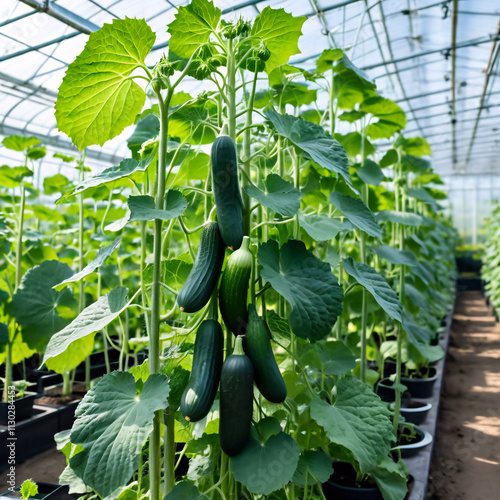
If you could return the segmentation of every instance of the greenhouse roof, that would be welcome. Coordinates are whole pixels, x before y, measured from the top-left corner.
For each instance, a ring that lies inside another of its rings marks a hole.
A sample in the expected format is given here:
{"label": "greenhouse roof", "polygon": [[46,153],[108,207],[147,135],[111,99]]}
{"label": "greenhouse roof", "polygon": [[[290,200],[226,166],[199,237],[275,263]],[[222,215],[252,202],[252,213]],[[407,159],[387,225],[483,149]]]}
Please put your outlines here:
{"label": "greenhouse roof", "polygon": [[[307,17],[299,44],[301,54],[292,58],[290,63],[307,69],[314,67],[315,61],[323,50],[330,47],[350,48],[349,58],[374,80],[381,94],[394,100],[406,111],[408,119],[405,136],[425,136],[433,150],[432,165],[442,175],[497,173],[496,158],[500,151],[500,111],[500,83],[498,73],[500,3],[486,0],[343,0],[252,0],[242,1],[214,0],[228,19],[240,15],[252,19],[267,5]],[[70,150],[72,146],[67,136],[58,131],[54,115],[54,105],[58,89],[67,67],[83,49],[90,33],[116,18],[133,17],[144,18],[156,33],[156,42],[147,62],[154,63],[168,45],[167,24],[173,20],[177,7],[190,2],[175,0],[151,0],[141,2],[130,0],[2,0],[0,8],[0,135],[20,134],[37,136],[46,144],[59,150]],[[129,155],[125,140],[131,133],[130,128],[101,148],[88,148],[87,157],[89,164],[108,166]],[[20,159],[15,152],[0,148],[0,162],[9,164]],[[201,89],[202,83],[194,80],[186,83],[188,91]]]}

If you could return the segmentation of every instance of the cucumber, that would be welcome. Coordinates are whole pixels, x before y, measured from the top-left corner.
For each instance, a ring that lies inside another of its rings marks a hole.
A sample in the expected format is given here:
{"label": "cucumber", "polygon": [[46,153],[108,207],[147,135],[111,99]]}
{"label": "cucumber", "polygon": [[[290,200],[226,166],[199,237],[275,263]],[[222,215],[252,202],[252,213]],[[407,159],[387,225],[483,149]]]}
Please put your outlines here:
{"label": "cucumber", "polygon": [[234,456],[241,452],[245,446],[250,434],[253,410],[253,391],[254,371],[250,359],[244,354],[241,337],[237,337],[233,354],[227,357],[222,368],[220,383],[220,403],[219,438],[221,448],[227,455]]}
{"label": "cucumber", "polygon": [[223,263],[225,250],[224,244],[221,238],[217,222],[209,222],[204,225],[201,233],[199,246],[194,264],[186,280],[177,297],[177,303],[181,311],[188,313],[196,312],[206,305],[209,300],[211,295],[217,284],[221,271]]}
{"label": "cucumber", "polygon": [[222,278],[219,293],[219,308],[226,327],[236,335],[240,335],[244,334],[248,319],[247,300],[248,291],[253,262],[253,255],[249,249],[250,240],[248,236],[245,236],[241,247],[230,256],[227,262]]}
{"label": "cucumber", "polygon": [[236,149],[234,142],[229,136],[221,135],[215,139],[212,145],[211,154],[212,190],[213,190],[218,224],[225,246],[235,250],[239,248],[242,242],[244,233],[243,222],[243,203],[239,187],[238,172]]}
{"label": "cucumber", "polygon": [[180,408],[182,414],[187,421],[196,422],[204,418],[208,413],[213,403],[218,388],[223,360],[223,349],[224,341],[222,329],[219,323],[211,318],[202,322],[197,332],[194,348],[194,352],[191,375],[187,386],[182,396]]}
{"label": "cucumber", "polygon": [[254,305],[250,304],[248,308],[248,321],[244,341],[244,350],[251,361],[255,372],[255,382],[262,395],[269,401],[273,403],[281,403],[286,399],[287,393],[286,386],[275,359],[271,343],[271,335],[267,325],[264,321],[258,314]]}

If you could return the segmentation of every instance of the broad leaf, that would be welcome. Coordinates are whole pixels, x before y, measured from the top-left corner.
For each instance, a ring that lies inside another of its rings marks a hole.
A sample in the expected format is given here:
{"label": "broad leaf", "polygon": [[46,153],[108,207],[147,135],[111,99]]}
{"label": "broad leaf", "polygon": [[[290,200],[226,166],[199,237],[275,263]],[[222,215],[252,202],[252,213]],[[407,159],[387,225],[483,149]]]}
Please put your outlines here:
{"label": "broad leaf", "polygon": [[317,69],[319,73],[323,73],[334,67],[333,63],[338,61],[343,58],[344,54],[342,50],[337,48],[338,49],[325,49],[321,54],[316,63]]}
{"label": "broad leaf", "polygon": [[72,186],[71,181],[65,176],[61,174],[56,174],[53,176],[45,177],[43,181],[43,186],[45,194],[49,195],[57,193],[63,193],[67,190],[69,186]]}
{"label": "broad leaf", "polygon": [[18,152],[22,152],[41,143],[41,141],[34,136],[28,137],[17,135],[11,135],[3,139],[2,144],[7,148]]}
{"label": "broad leaf", "polygon": [[144,20],[126,18],[113,20],[112,24],[105,24],[99,31],[91,33],[82,53],[69,65],[60,87],[55,107],[58,128],[69,136],[77,147],[81,150],[91,145],[101,145],[121,133],[128,125],[132,124],[137,114],[142,110],[146,97],[144,90],[130,77],[135,70],[143,66],[156,38],[154,33]]}
{"label": "broad leaf", "polygon": [[315,241],[327,241],[333,239],[342,231],[352,231],[352,226],[349,221],[343,222],[335,218],[322,215],[306,215],[303,213],[299,213],[299,224]]}
{"label": "broad leaf", "polygon": [[281,114],[273,110],[267,110],[265,113],[266,117],[271,121],[276,128],[279,134],[287,138],[297,147],[304,152],[306,158],[310,158],[324,168],[328,170],[333,171],[341,175],[349,186],[354,190],[351,183],[347,155],[344,149],[338,141],[327,135],[322,127],[311,122],[285,114]]}
{"label": "broad leaf", "polygon": [[284,9],[273,9],[267,5],[255,19],[252,28],[251,35],[256,44],[264,42],[271,55],[266,64],[266,71],[269,75],[275,68],[288,62],[290,56],[299,53],[298,41],[302,33],[301,28],[306,19],[305,17],[295,17],[291,14],[287,13]]}
{"label": "broad leaf", "polygon": [[428,343],[433,335],[433,332],[427,328],[417,323],[414,317],[406,310],[404,312],[402,325],[407,335],[407,340],[423,357],[431,362],[435,362],[444,357],[444,350],[438,345],[432,346]]}
{"label": "broad leaf", "polygon": [[208,500],[207,496],[199,492],[196,486],[193,482],[187,480],[183,480],[175,485],[170,493],[164,497],[164,500]]}
{"label": "broad leaf", "polygon": [[409,154],[407,155],[420,156],[431,155],[432,153],[431,149],[428,143],[424,138],[420,137],[406,138],[402,136],[399,136],[395,143],[396,147],[401,147],[405,153]]}
{"label": "broad leaf", "polygon": [[390,286],[384,277],[371,267],[365,264],[354,261],[350,256],[342,261],[344,269],[349,275],[356,279],[358,283],[369,291],[379,305],[389,316],[402,323],[402,318],[403,308],[398,296]]}
{"label": "broad leaf", "polygon": [[356,171],[363,182],[370,185],[378,186],[384,180],[384,175],[382,171],[378,165],[374,161],[367,159],[362,167],[357,168]]}
{"label": "broad leaf", "polygon": [[320,260],[307,250],[303,242],[295,240],[290,240],[279,249],[277,242],[272,240],[260,245],[258,252],[258,262],[262,266],[261,276],[271,284],[275,290],[285,298],[292,306],[292,311],[288,319],[292,330],[297,336],[314,341],[320,340],[329,334],[342,310],[343,292],[331,270],[330,265]]}
{"label": "broad leaf", "polygon": [[147,379],[141,392],[139,394],[134,378],[130,373],[117,371],[104,376],[85,396],[75,412],[76,419],[71,432],[71,442],[82,446],[83,450],[71,459],[70,464],[80,478],[102,497],[109,495],[118,488],[126,485],[134,472],[138,469],[141,450],[153,428],[154,411],[166,408],[169,389],[167,378],[160,374],[153,374]]}
{"label": "broad leaf", "polygon": [[0,167],[0,185],[5,188],[15,188],[19,186],[23,181],[25,177],[29,177],[33,176],[33,171],[28,168],[23,166],[11,167],[4,165]]}
{"label": "broad leaf", "polygon": [[70,306],[73,302],[72,292],[68,287],[59,292],[51,287],[72,276],[73,272],[68,265],[56,260],[45,261],[41,264],[30,269],[23,277],[19,287],[13,298],[13,309],[16,320],[23,328],[23,338],[30,348],[43,350],[50,337],[56,332],[67,325],[68,321],[59,316],[57,310],[58,306]]}
{"label": "broad leaf", "polygon": [[90,335],[100,330],[106,326],[118,316],[123,311],[127,304],[127,297],[128,289],[124,287],[119,287],[114,289],[83,310],[67,327],[53,335],[48,344],[44,356],[44,362],[65,352],[77,340]]}
{"label": "broad leaf", "polygon": [[111,255],[120,244],[121,242],[121,236],[114,241],[110,244],[106,246],[102,246],[99,250],[94,260],[92,261],[81,271],[75,274],[54,286],[57,287],[70,282],[74,282],[79,281],[87,276],[91,274],[102,265],[106,262],[107,258]]}
{"label": "broad leaf", "polygon": [[188,203],[179,191],[173,190],[169,190],[166,194],[166,204],[165,209],[156,209],[154,199],[150,196],[145,195],[141,196],[130,196],[128,199],[128,205],[131,213],[129,221],[151,221],[155,219],[160,219],[166,221],[170,220],[181,215],[187,207]]}
{"label": "broad leaf", "polygon": [[389,149],[382,158],[379,163],[379,164],[381,168],[385,168],[398,162],[398,154],[396,150],[394,149]]}
{"label": "broad leaf", "polygon": [[335,376],[339,376],[355,368],[356,364],[356,359],[348,347],[341,340],[330,340],[319,345],[319,352],[323,365],[323,373],[326,375]]}
{"label": "broad leaf", "polygon": [[381,492],[384,500],[401,500],[402,498],[406,498],[407,488],[407,479],[408,471],[403,461],[396,463],[389,457],[385,457],[381,463],[370,472]]}
{"label": "broad leaf", "polygon": [[387,407],[367,384],[363,383],[352,375],[348,374],[340,379],[337,385],[337,398],[333,406],[315,396],[310,404],[311,417],[323,428],[331,442],[341,447],[356,460],[362,473],[367,473],[389,453],[391,443],[394,439],[390,417],[391,413]]}
{"label": "broad leaf", "polygon": [[[179,259],[173,259],[171,260],[165,260],[161,262],[161,270],[162,282],[177,291],[183,286],[193,265],[191,264]],[[153,264],[149,264],[145,269],[144,274],[144,281],[145,285],[151,284],[153,279]]]}
{"label": "broad leaf", "polygon": [[160,123],[158,117],[154,113],[150,113],[138,122],[133,133],[127,140],[127,145],[134,155],[138,154],[138,153],[141,148],[143,143],[158,136],[160,131]]}
{"label": "broad leaf", "polygon": [[377,223],[372,212],[361,199],[355,198],[348,195],[344,195],[335,191],[330,194],[330,200],[337,210],[339,210],[354,226],[372,236],[381,239],[382,237],[382,231],[380,227]]}
{"label": "broad leaf", "polygon": [[371,114],[379,118],[379,122],[372,123],[368,126],[367,133],[369,137],[373,139],[388,138],[392,137],[392,135],[406,126],[406,114],[395,102],[389,99],[378,96],[374,96],[363,101],[360,106],[360,111]]}
{"label": "broad leaf", "polygon": [[332,459],[321,450],[304,450],[301,454],[296,470],[293,477],[293,483],[303,488],[304,488],[307,483],[308,487],[312,484],[317,483],[321,484],[327,481],[333,473]]}
{"label": "broad leaf", "polygon": [[423,224],[424,220],[423,217],[417,214],[406,212],[401,212],[390,210],[383,210],[375,214],[375,219],[380,222],[388,222],[400,224],[404,225],[409,226],[417,227]]}
{"label": "broad leaf", "polygon": [[390,263],[397,265],[401,265],[414,266],[418,265],[418,261],[416,256],[412,251],[405,249],[401,250],[387,245],[382,245],[380,246],[375,246],[371,247],[378,257]]}
{"label": "broad leaf", "polygon": [[428,190],[424,188],[406,188],[406,192],[408,196],[412,197],[431,205],[436,208],[436,200]]}
{"label": "broad leaf", "polygon": [[254,186],[248,186],[245,188],[248,195],[254,198],[264,206],[284,216],[290,217],[296,214],[300,207],[300,200],[302,196],[299,190],[290,183],[276,174],[269,174],[260,187],[260,189]]}
{"label": "broad leaf", "polygon": [[236,480],[242,483],[251,493],[267,495],[279,489],[292,480],[300,455],[299,447],[292,437],[282,432],[276,435],[272,435],[264,444],[250,437],[243,451],[231,459],[231,470]]}
{"label": "broad leaf", "polygon": [[57,201],[57,203],[62,203],[70,197],[85,191],[85,190],[103,185],[125,177],[129,177],[136,172],[141,172],[145,171],[153,159],[153,155],[143,160],[138,161],[134,159],[130,158],[122,160],[117,167],[113,166],[105,169],[100,173],[81,182]]}

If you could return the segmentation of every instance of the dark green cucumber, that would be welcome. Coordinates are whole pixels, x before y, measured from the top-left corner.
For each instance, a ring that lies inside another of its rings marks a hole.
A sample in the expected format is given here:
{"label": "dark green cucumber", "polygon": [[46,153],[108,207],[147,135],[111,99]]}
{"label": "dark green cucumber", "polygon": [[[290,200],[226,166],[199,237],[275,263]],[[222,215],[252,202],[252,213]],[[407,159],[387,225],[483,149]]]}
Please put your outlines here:
{"label": "dark green cucumber", "polygon": [[267,400],[273,403],[281,403],[286,399],[287,393],[286,386],[275,359],[271,343],[271,335],[267,325],[264,321],[258,314],[254,305],[250,304],[248,307],[248,321],[244,341],[244,346],[245,352],[252,362],[255,374],[255,382],[261,393]]}
{"label": "dark green cucumber", "polygon": [[249,249],[250,240],[248,236],[245,236],[241,247],[230,256],[227,262],[222,278],[219,293],[219,306],[222,317],[227,328],[236,335],[240,335],[244,334],[248,318],[247,301],[247,297],[253,261],[253,255]]}
{"label": "dark green cucumber", "polygon": [[214,400],[218,388],[223,360],[223,349],[224,341],[222,329],[219,323],[211,318],[202,322],[197,332],[195,342],[192,369],[189,382],[182,396],[180,408],[181,412],[185,419],[192,422],[196,422],[204,418],[209,412]]}
{"label": "dark green cucumber", "polygon": [[222,368],[220,383],[220,404],[219,437],[221,449],[229,456],[235,456],[243,450],[250,434],[253,410],[253,391],[254,371],[250,359],[244,354],[241,337],[237,337],[233,354],[227,357]]}
{"label": "dark green cucumber", "polygon": [[181,311],[188,313],[196,312],[206,305],[209,300],[211,295],[217,284],[224,260],[225,247],[220,235],[217,222],[209,222],[204,225],[201,233],[199,246],[196,258],[192,269],[178,295],[177,299],[177,303]]}
{"label": "dark green cucumber", "polygon": [[221,235],[225,245],[230,248],[235,250],[240,247],[244,235],[243,222],[243,204],[239,187],[238,172],[236,148],[233,140],[229,136],[221,135],[214,140],[211,150],[212,189],[214,194],[217,218]]}

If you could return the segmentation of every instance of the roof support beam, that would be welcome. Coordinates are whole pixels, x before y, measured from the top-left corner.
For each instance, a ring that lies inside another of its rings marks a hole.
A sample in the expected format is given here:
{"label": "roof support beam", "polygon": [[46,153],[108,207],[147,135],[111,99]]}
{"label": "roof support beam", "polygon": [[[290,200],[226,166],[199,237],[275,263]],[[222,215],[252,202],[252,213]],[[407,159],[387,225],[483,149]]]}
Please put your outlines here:
{"label": "roof support beam", "polygon": [[456,98],[456,40],[458,20],[458,0],[453,0],[452,27],[451,55],[452,61],[451,86],[451,112],[452,134],[452,163],[454,166],[457,162],[456,145],[456,110],[455,106]]}

